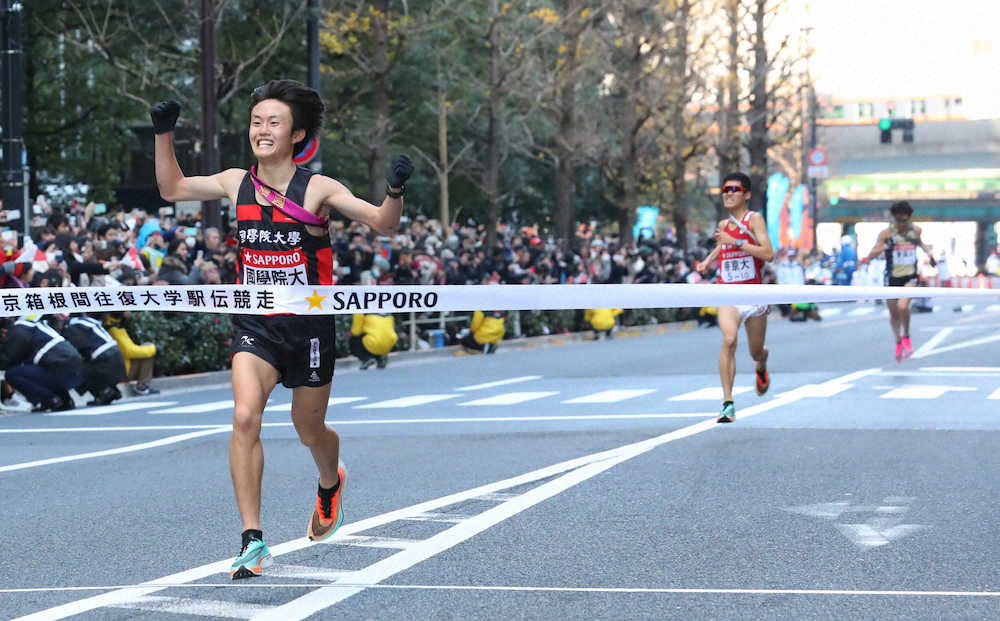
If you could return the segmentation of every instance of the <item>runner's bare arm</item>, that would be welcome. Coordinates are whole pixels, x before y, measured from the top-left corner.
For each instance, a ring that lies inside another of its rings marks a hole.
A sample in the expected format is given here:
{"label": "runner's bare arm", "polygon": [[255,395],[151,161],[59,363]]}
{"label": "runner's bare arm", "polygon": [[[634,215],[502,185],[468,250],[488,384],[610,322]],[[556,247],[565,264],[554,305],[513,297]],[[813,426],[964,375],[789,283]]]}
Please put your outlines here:
{"label": "runner's bare arm", "polygon": [[922,231],[919,226],[914,225],[914,231],[917,241],[917,245],[924,250],[928,257],[930,263],[932,267],[936,266],[937,262],[932,253],[932,249],[923,241],[921,235]]}
{"label": "runner's bare arm", "polygon": [[198,200],[211,200],[228,198],[235,203],[237,190],[245,174],[244,170],[234,168],[209,176],[185,177],[176,159],[173,144],[173,133],[169,132],[155,135],[155,169],[158,188],[163,199],[169,201]]}
{"label": "runner's bare arm", "polygon": [[885,251],[885,248],[889,233],[889,229],[884,229],[879,235],[875,245],[867,257],[862,262],[868,262]]}
{"label": "runner's bare arm", "polygon": [[321,198],[320,204],[324,207],[335,209],[349,219],[369,225],[383,235],[392,235],[397,232],[403,205],[403,198],[392,198],[387,195],[379,207],[355,196],[340,182],[325,176],[317,176],[315,182]]}
{"label": "runner's bare arm", "polygon": [[774,257],[774,250],[768,234],[766,223],[761,213],[753,212],[750,219],[750,228],[757,240],[756,244],[748,242],[742,246],[742,250],[758,259],[765,261],[771,261]]}
{"label": "runner's bare arm", "polygon": [[695,264],[695,271],[700,272],[705,272],[717,258],[720,250],[721,244],[717,244],[705,259]]}

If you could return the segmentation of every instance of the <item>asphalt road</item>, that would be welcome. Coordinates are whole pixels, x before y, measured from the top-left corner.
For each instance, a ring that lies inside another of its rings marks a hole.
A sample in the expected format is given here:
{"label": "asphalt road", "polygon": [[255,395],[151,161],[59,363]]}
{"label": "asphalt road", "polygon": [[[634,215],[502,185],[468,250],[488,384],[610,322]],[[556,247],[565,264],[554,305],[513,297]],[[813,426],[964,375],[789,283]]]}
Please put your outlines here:
{"label": "asphalt road", "polygon": [[768,334],[772,387],[765,397],[755,396],[745,341],[737,354],[737,422],[718,426],[717,329],[693,329],[533,347],[501,347],[496,355],[394,359],[386,370],[339,369],[327,418],[338,429],[350,477],[345,496],[346,524],[330,543],[313,544],[303,538],[315,495],[316,468],[288,422],[289,391],[276,389],[265,416],[263,529],[277,564],[262,578],[232,582],[226,573],[240,541],[227,461],[232,396],[228,385],[197,378],[153,397],[55,415],[21,414],[0,417],[0,511],[5,555],[0,556],[0,618],[177,619],[231,618],[264,619],[960,619],[1000,617],[1000,537],[992,527],[999,508],[1000,360],[1000,305],[969,305],[957,312],[949,305],[913,318],[914,357],[898,365],[883,308],[868,304],[829,305],[822,322],[792,323],[772,315]]}

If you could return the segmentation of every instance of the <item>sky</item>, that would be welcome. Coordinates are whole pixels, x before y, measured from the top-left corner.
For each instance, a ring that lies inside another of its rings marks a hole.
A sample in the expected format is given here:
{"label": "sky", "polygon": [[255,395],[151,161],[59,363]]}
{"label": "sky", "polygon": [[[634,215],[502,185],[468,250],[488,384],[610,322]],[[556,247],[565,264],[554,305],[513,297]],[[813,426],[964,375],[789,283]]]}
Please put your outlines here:
{"label": "sky", "polygon": [[814,52],[810,69],[820,93],[843,99],[905,97],[962,96],[965,115],[971,118],[1000,118],[1000,0],[787,0],[789,18],[803,27],[811,26]]}

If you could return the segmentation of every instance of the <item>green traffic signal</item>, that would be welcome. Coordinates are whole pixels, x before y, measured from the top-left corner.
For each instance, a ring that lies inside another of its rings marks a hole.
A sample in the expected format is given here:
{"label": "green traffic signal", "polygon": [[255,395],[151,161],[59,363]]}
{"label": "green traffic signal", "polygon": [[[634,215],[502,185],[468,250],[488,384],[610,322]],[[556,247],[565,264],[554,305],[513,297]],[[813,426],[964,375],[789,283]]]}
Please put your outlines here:
{"label": "green traffic signal", "polygon": [[892,129],[892,119],[888,118],[881,118],[878,124],[880,130],[887,131]]}

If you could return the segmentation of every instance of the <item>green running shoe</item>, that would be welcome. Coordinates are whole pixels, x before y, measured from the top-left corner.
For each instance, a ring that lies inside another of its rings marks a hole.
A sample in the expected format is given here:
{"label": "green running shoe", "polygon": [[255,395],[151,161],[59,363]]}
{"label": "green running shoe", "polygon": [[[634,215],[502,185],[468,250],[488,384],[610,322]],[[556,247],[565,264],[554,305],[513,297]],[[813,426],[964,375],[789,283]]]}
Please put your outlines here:
{"label": "green running shoe", "polygon": [[274,562],[267,544],[258,539],[252,539],[246,547],[242,549],[240,554],[235,560],[229,572],[233,580],[261,576],[263,568],[270,567]]}
{"label": "green running shoe", "polygon": [[717,419],[717,423],[728,423],[732,422],[735,418],[735,408],[733,403],[728,402],[723,405],[721,413]]}

